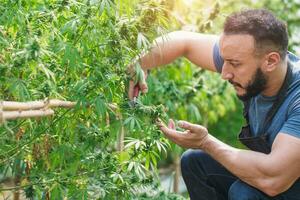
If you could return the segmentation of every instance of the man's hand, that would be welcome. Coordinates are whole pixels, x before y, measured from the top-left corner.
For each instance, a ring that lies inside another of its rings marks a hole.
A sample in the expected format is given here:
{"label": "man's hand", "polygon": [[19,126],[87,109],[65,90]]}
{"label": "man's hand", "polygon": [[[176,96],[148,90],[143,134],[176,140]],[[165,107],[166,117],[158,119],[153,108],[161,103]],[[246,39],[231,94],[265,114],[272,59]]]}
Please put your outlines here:
{"label": "man's hand", "polygon": [[183,129],[185,129],[185,131],[176,131],[174,122],[171,118],[169,121],[168,127],[159,119],[158,118],[157,123],[157,124],[162,132],[164,133],[166,137],[175,143],[182,147],[187,148],[197,149],[201,149],[203,144],[204,144],[208,137],[208,132],[206,128],[200,125],[194,124],[184,121],[180,121],[178,122],[178,126]]}
{"label": "man's hand", "polygon": [[129,83],[128,96],[130,100],[133,100],[135,96],[136,97],[138,96],[138,92],[140,91],[144,94],[148,92],[148,87],[146,81],[147,76],[148,74],[146,70],[141,69],[137,69],[136,64],[131,64],[128,68],[128,73],[130,76],[131,77]]}

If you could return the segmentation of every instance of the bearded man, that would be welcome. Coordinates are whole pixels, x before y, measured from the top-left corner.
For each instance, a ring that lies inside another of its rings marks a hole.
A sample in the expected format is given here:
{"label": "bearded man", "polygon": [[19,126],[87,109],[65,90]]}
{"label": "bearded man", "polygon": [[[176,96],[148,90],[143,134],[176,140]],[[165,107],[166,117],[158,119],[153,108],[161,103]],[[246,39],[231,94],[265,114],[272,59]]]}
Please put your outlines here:
{"label": "bearded man", "polygon": [[[144,72],[154,67],[167,64],[179,57],[184,56],[195,64],[205,69],[220,73],[222,78],[230,82],[233,86],[237,95],[244,104],[244,116],[247,122],[239,135],[239,140],[249,148],[247,150],[234,148],[222,142],[210,134],[204,126],[180,120],[179,126],[185,130],[181,132],[173,129],[174,123],[171,119],[168,126],[159,120],[158,125],[167,138],[185,148],[190,148],[182,155],[181,162],[182,174],[190,196],[191,200],[219,200],[223,199],[238,200],[300,200],[300,64],[299,59],[288,51],[288,35],[285,23],[276,18],[270,11],[262,9],[251,9],[232,14],[226,18],[223,32],[221,36],[179,31],[170,33],[165,37],[168,39],[158,38],[154,47],[139,59],[140,64]],[[138,86],[143,93],[147,93],[147,83],[143,80],[138,83]],[[135,95],[133,80],[130,82],[129,98],[133,99]]]}

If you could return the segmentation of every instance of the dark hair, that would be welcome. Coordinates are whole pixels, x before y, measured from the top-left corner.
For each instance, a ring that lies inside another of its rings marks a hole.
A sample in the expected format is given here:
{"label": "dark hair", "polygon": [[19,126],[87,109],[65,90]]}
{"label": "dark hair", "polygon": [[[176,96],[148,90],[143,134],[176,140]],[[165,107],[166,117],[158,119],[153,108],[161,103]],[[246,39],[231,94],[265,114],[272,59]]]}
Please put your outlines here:
{"label": "dark hair", "polygon": [[224,26],[224,34],[248,34],[254,37],[255,43],[255,51],[259,54],[264,53],[267,51],[277,51],[280,55],[282,60],[284,60],[287,54],[288,38],[287,28],[286,24],[282,21],[278,19],[269,11],[265,9],[251,9],[247,10],[244,10],[238,13],[234,13],[227,17]]}

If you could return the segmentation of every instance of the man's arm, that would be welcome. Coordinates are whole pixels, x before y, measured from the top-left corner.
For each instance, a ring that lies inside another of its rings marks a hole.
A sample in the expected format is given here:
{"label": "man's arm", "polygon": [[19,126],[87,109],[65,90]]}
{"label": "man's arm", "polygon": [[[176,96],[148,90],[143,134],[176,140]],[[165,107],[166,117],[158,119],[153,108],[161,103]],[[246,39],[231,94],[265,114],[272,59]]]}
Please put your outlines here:
{"label": "man's arm", "polygon": [[[148,92],[148,88],[145,79],[147,75],[147,70],[155,67],[165,65],[170,63],[176,59],[183,56],[185,57],[195,64],[207,70],[216,71],[213,59],[213,51],[214,45],[218,39],[218,36],[214,35],[203,34],[191,32],[181,31],[175,31],[161,37],[157,38],[154,42],[153,46],[148,53],[142,54],[138,60],[143,70],[144,75],[142,79],[138,82],[140,90],[144,93]],[[131,100],[134,98],[135,90],[135,84],[132,79],[129,83],[128,95]],[[129,73],[133,75],[135,74],[134,69],[134,62],[129,68]]]}
{"label": "man's arm", "polygon": [[207,70],[216,71],[214,64],[213,57],[213,47],[215,43],[218,39],[218,36],[214,35],[196,33],[192,32],[180,31],[176,31],[168,34],[164,36],[158,38],[154,41],[153,48],[145,55],[140,58],[142,69],[150,69],[154,67],[169,64],[177,58],[184,56],[185,57],[195,64]]}
{"label": "man's arm", "polygon": [[179,123],[180,127],[187,130],[184,133],[167,127],[159,121],[158,125],[167,137],[174,142],[179,145],[186,148],[202,149],[209,154],[231,172],[245,182],[254,187],[271,196],[274,196],[287,190],[300,176],[300,139],[296,137],[281,133],[278,134],[273,144],[271,154],[265,154],[253,151],[234,148],[222,142],[209,134],[206,128],[200,125],[183,122]]}
{"label": "man's arm", "polygon": [[300,158],[299,154],[300,150],[300,139],[283,133],[279,133],[276,138],[273,144],[271,153],[269,155],[249,150],[243,150],[234,148],[218,140],[212,136],[209,136],[207,140],[203,144],[202,149],[205,151],[243,181],[262,191],[270,196],[274,196],[287,190],[300,176]]}

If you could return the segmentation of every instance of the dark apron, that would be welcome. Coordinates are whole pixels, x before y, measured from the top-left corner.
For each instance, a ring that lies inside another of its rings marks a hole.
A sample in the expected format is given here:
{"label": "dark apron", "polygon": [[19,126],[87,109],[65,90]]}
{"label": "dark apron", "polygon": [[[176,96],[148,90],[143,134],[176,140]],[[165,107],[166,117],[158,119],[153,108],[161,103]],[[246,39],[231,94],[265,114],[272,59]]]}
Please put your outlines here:
{"label": "dark apron", "polygon": [[269,144],[268,139],[268,135],[266,132],[270,125],[274,116],[285,99],[287,94],[287,91],[292,79],[292,70],[293,66],[289,61],[287,71],[284,82],[278,93],[276,97],[276,99],[269,111],[268,111],[266,119],[265,119],[262,132],[256,136],[252,135],[249,123],[249,118],[248,113],[249,115],[250,100],[242,102],[244,103],[244,109],[243,113],[245,120],[246,118],[247,125],[243,126],[239,134],[238,138],[242,144],[243,143],[246,146],[251,150],[263,153],[268,154],[271,152],[271,147]]}

